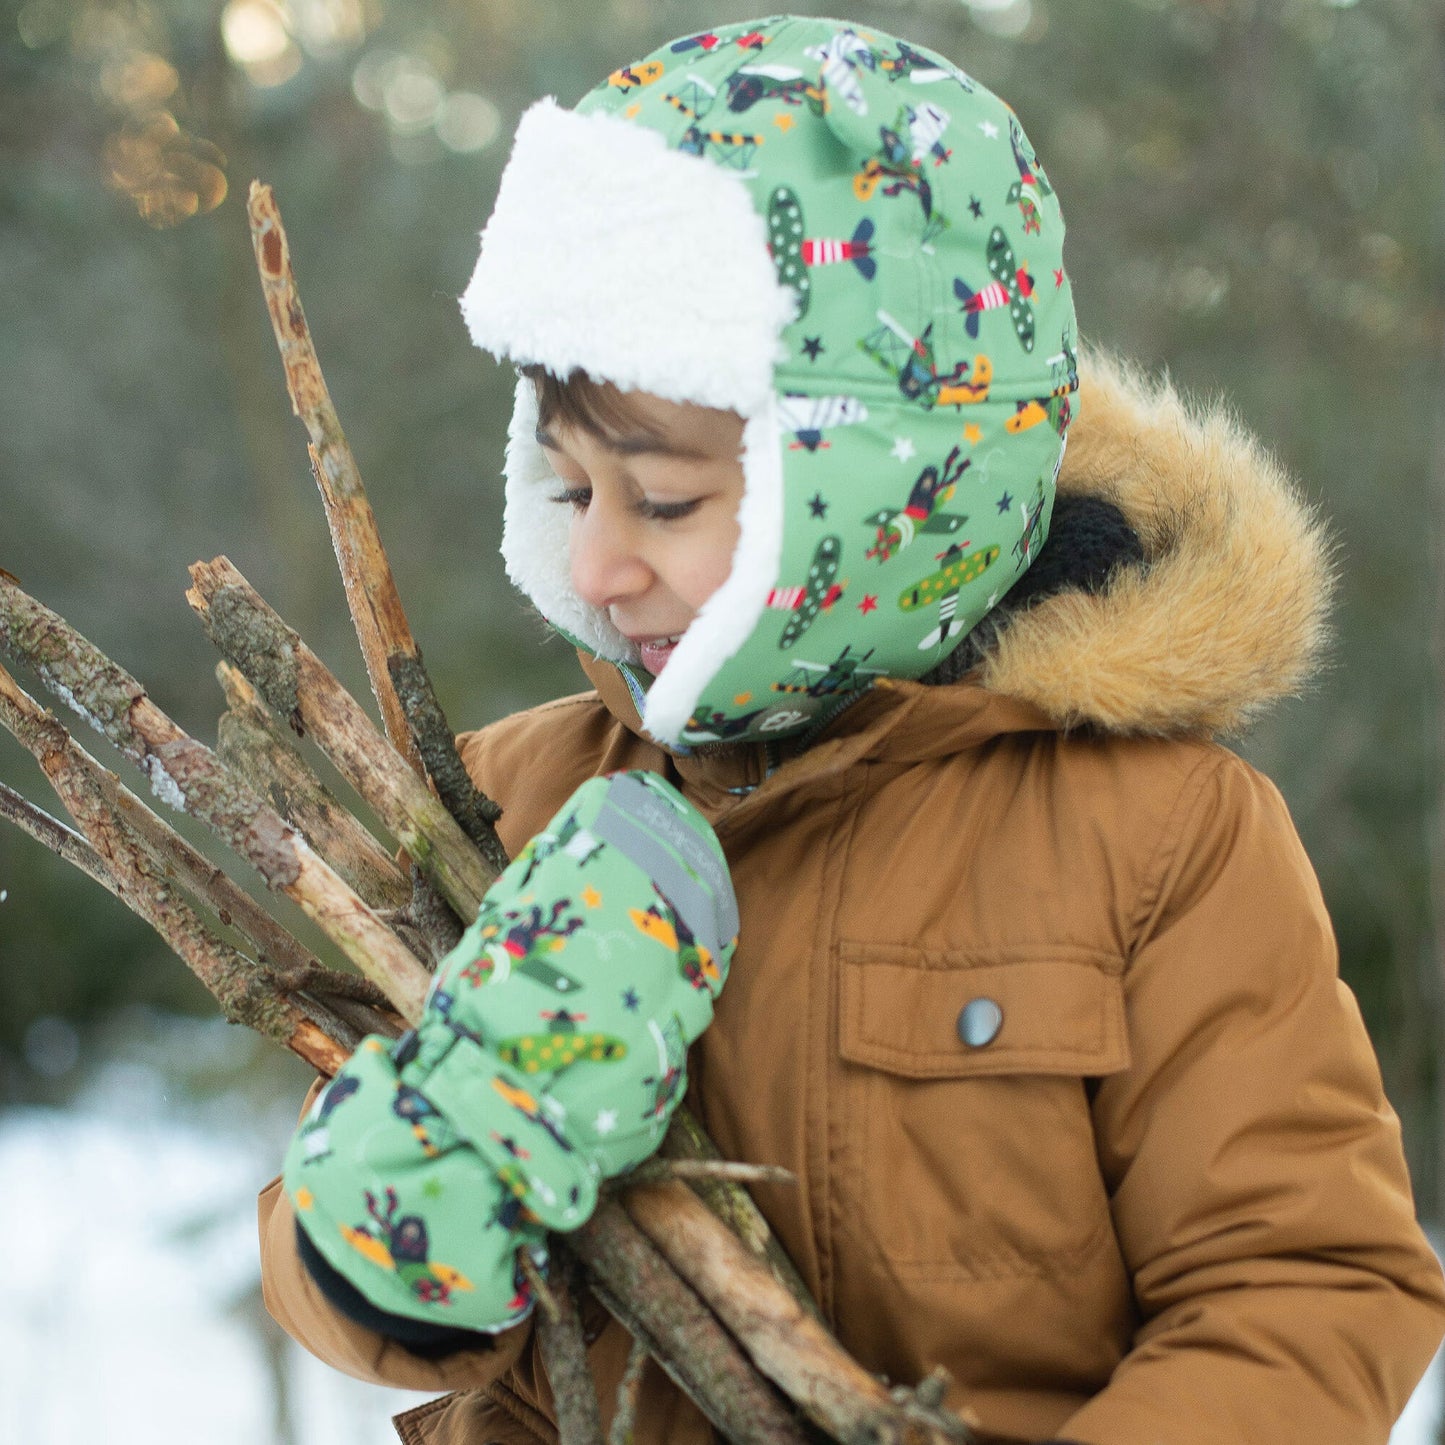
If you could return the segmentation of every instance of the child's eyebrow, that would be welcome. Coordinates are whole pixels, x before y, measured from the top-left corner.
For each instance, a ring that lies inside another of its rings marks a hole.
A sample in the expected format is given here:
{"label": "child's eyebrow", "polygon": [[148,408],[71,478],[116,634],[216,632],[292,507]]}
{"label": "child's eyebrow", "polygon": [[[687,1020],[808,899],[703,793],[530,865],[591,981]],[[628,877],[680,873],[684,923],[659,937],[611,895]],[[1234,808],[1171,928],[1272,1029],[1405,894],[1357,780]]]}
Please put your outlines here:
{"label": "child's eyebrow", "polygon": [[[604,448],[615,455],[627,457],[643,455],[654,455],[697,460],[708,460],[706,453],[682,443],[644,433],[621,436],[599,436],[598,440]],[[553,450],[561,450],[555,438],[544,427],[537,427],[534,438],[540,446]]]}

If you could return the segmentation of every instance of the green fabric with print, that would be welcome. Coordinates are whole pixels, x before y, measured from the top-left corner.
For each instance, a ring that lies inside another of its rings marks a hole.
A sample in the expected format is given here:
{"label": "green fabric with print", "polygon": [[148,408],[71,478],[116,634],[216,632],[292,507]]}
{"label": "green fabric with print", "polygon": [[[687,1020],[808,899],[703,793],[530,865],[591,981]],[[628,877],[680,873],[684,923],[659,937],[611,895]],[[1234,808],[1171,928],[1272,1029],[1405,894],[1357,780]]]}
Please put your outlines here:
{"label": "green fabric with print", "polygon": [[382,1311],[465,1328],[497,1331],[525,1315],[532,1301],[516,1257],[520,1247],[545,1261],[545,1233],[583,1224],[595,1205],[599,1179],[626,1171],[655,1151],[686,1082],[686,1048],[708,1024],[736,942],[737,908],[723,853],[705,820],[662,778],[638,771],[589,781],[501,875],[456,949],[439,966],[418,1027],[394,1043],[369,1037],[319,1097],[288,1152],[283,1179],[301,1225],[326,1259]]}
{"label": "green fabric with print", "polygon": [[[1074,310],[1063,258],[1064,222],[1051,185],[1011,108],[948,60],[878,31],[823,19],[777,16],[680,39],[619,70],[578,102],[579,113],[603,111],[660,133],[668,146],[739,174],[767,225],[774,264],[798,302],[774,375],[782,433],[784,496],[781,566],[763,612],[746,643],[709,678],[679,741],[690,743],[796,734],[880,675],[916,677],[939,663],[1012,587],[1045,539],[1077,381]],[[641,669],[624,665],[639,689],[652,685]]]}

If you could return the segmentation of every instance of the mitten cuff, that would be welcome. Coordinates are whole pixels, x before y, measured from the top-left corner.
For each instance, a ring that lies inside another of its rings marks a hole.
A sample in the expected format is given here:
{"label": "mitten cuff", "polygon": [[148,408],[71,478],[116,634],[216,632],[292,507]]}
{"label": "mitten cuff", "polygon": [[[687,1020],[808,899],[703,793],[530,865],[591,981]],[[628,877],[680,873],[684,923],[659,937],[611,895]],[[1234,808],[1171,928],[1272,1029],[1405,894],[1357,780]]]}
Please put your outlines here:
{"label": "mitten cuff", "polygon": [[380,1311],[450,1327],[496,1333],[523,1318],[532,1307],[531,1293],[516,1256],[525,1247],[539,1263],[545,1262],[545,1235],[489,1164],[458,1141],[426,1099],[399,1079],[385,1040],[368,1038],[322,1093],[290,1145],[282,1178],[298,1221],[322,1257]]}
{"label": "mitten cuff", "polygon": [[389,1313],[376,1307],[343,1275],[331,1266],[298,1221],[294,1225],[297,1253],[308,1274],[331,1306],[355,1324],[397,1342],[413,1353],[427,1359],[440,1359],[467,1349],[492,1348],[495,1340],[489,1333],[433,1324],[410,1317]]}

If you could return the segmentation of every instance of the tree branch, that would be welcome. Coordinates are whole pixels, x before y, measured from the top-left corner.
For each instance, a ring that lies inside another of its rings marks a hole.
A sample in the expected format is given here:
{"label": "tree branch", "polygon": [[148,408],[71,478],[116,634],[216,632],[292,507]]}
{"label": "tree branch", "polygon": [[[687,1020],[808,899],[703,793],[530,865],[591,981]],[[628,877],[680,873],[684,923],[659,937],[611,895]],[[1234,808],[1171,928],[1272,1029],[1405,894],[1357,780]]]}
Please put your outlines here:
{"label": "tree branch", "polygon": [[623,1207],[672,1266],[710,1305],[764,1375],[773,1380],[817,1424],[843,1445],[962,1445],[973,1438],[968,1426],[959,1418],[906,1394],[897,1399],[847,1354],[822,1324],[789,1295],[775,1287],[768,1265],[740,1243],[729,1231],[717,1229],[715,1217],[684,1183],[669,1183],[639,1187],[626,1193]]}
{"label": "tree branch", "polygon": [[712,1424],[734,1445],[805,1445],[806,1436],[786,1405],[754,1369],[719,1321],[616,1204],[604,1199],[586,1224],[566,1237],[566,1245],[587,1267],[592,1290],[604,1305],[700,1408]]}
{"label": "tree branch", "polygon": [[126,902],[118,884],[102,857],[84,837],[28,800],[5,784],[0,783],[0,814],[47,848],[77,868],[120,900]]}
{"label": "tree branch", "polygon": [[271,188],[253,180],[248,197],[248,214],[254,252],[295,415],[303,422],[310,438],[310,451],[353,621],[359,638],[371,685],[383,717],[387,736],[417,774],[423,765],[388,675],[386,636],[411,635],[389,566],[370,568],[375,582],[369,593],[359,587],[355,549],[380,544],[354,457],[343,432],[316,355],[294,279],[287,239]]}
{"label": "tree branch", "polygon": [[[550,1309],[536,1322],[538,1345],[557,1411],[559,1437],[569,1445],[604,1445],[597,1394],[588,1363],[584,1336],[575,1297],[574,1259],[564,1253],[556,1258],[549,1287],[538,1294],[539,1305],[545,1296]],[[520,1257],[530,1259],[524,1248]]]}
{"label": "tree branch", "polygon": [[222,660],[216,671],[229,707],[219,721],[217,750],[221,758],[253,783],[331,865],[373,908],[404,908],[411,896],[411,887],[393,857],[335,797],[282,732],[259,695],[239,670]]}
{"label": "tree branch", "polygon": [[617,1404],[609,1432],[608,1445],[633,1445],[636,1425],[636,1416],[643,1373],[649,1357],[648,1350],[635,1338],[630,1348],[627,1363],[617,1391]]}
{"label": "tree branch", "polygon": [[228,1020],[243,1023],[292,1049],[317,1067],[333,1073],[355,1045],[333,1018],[327,1028],[284,997],[276,975],[222,941],[197,915],[115,812],[90,771],[75,761],[75,745],[62,725],[17,685],[10,673],[0,666],[0,721],[36,758],[112,880],[111,890],[162,937],[215,997]]}
{"label": "tree branch", "polygon": [[496,877],[440,802],[372,724],[364,710],[294,631],[272,610],[225,557],[191,566],[193,586],[185,595],[218,649],[250,680],[273,711],[312,735],[319,747],[370,806],[465,922],[475,917],[483,895]]}
{"label": "tree branch", "polygon": [[[689,1180],[694,1191],[754,1255],[765,1261],[779,1285],[788,1291],[808,1312],[821,1320],[818,1308],[795,1265],[782,1247],[750,1193],[740,1182],[704,1175]],[[720,1162],[720,1153],[697,1119],[684,1103],[675,1112],[659,1153],[661,1158],[678,1164],[685,1161]]]}
{"label": "tree branch", "polygon": [[295,283],[287,237],[271,188],[253,181],[248,196],[248,211],[254,251],[293,407],[310,435],[310,454],[351,613],[373,691],[382,710],[386,735],[416,771],[428,773],[450,813],[497,873],[506,866],[505,853],[492,827],[500,811],[477,790],[461,761],[408,622],[359,471],[323,377]]}
{"label": "tree branch", "polygon": [[292,897],[367,977],[376,983],[409,1022],[417,1018],[430,979],[417,959],[287,822],[201,744],[188,736],[148,698],[142,686],[55,614],[24,593],[14,582],[0,575],[0,645],[24,658],[59,696],[141,768],[162,800],[207,824],[234,851],[254,865],[270,885]]}

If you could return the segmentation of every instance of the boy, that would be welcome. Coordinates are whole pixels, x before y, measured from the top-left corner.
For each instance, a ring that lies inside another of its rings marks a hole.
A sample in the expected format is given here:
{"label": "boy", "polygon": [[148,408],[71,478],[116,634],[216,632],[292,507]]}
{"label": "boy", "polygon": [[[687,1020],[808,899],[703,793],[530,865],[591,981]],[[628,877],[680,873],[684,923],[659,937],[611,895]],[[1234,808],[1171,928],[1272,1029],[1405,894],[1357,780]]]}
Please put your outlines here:
{"label": "boy", "polygon": [[[314,1109],[262,1206],[268,1300],[278,1319],[321,1358],[365,1379],[460,1392],[405,1419],[408,1440],[522,1442],[554,1438],[513,1255],[586,1216],[598,1181],[648,1152],[690,1068],[693,1106],[726,1156],[788,1166],[798,1185],[759,1187],[758,1200],[843,1344],[872,1371],[910,1383],[942,1364],[991,1439],[1127,1445],[1382,1444],[1445,1322],[1439,1269],[1415,1223],[1398,1138],[1309,867],[1276,790],[1208,736],[1237,727],[1309,673],[1330,586],[1323,534],[1251,439],[1097,358],[1080,373],[1057,198],[1011,111],[946,60],[871,30],[786,16],[679,40],[615,74],[568,113],[544,101],[524,117],[463,310],[475,340],[521,367],[509,452],[504,552],[511,577],[578,648],[594,688],[464,739],[464,756],[519,856],[438,978],[422,1028],[395,1048],[364,1047]],[[639,1439],[703,1442],[709,1428],[659,1372],[645,1376]],[[608,1323],[591,1348],[604,1410],[610,1409],[628,1341]]]}

